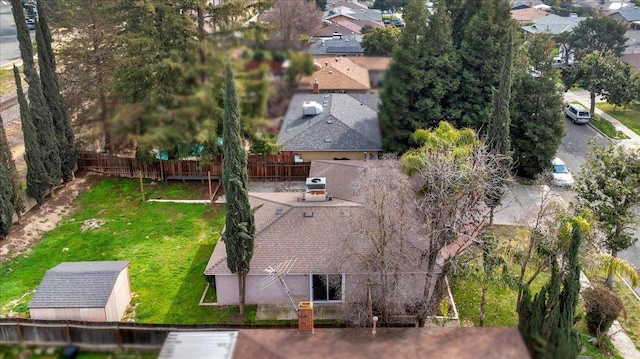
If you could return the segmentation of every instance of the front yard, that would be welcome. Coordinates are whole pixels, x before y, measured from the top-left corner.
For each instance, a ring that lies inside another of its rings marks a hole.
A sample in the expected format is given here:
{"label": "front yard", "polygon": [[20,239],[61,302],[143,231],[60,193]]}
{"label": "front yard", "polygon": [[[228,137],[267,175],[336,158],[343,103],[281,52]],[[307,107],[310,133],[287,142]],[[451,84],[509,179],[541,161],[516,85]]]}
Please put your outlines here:
{"label": "front yard", "polygon": [[631,104],[625,107],[615,107],[608,103],[604,102],[596,103],[596,107],[615,118],[637,134],[640,134],[640,104]]}
{"label": "front yard", "polygon": [[[481,287],[480,282],[475,270],[479,264],[478,260],[473,259],[468,269],[453,277],[452,282],[452,290],[459,313],[461,323],[479,325],[479,311]],[[486,297],[486,311],[485,326],[505,326],[518,327],[518,316],[516,310],[517,293],[515,288],[511,288],[499,281],[495,281],[489,285]],[[621,297],[625,305],[627,313],[626,320],[620,319],[621,324],[638,348],[640,345],[640,303],[620,281],[615,290],[616,294]],[[599,349],[588,343],[589,334],[587,334],[585,320],[583,319],[575,326],[581,334],[586,351],[581,354],[595,358],[623,358],[614,351],[612,344],[608,349],[612,355],[602,354]],[[516,227],[502,226],[497,226],[498,243],[504,246],[512,246],[522,242],[526,231]],[[532,283],[533,291],[537,292],[548,279],[548,275],[544,275]],[[581,300],[577,308],[576,315],[582,315],[584,311]],[[603,279],[591,274],[592,281],[603,281]],[[513,265],[510,270],[514,271]]]}
{"label": "front yard", "polygon": [[[106,178],[79,196],[74,203],[75,212],[69,215],[53,230],[45,234],[40,242],[29,252],[0,264],[0,316],[6,316],[12,311],[24,316],[29,315],[27,306],[46,271],[64,261],[121,260],[130,261],[130,275],[131,287],[134,294],[127,317],[139,322],[154,323],[224,323],[236,312],[237,308],[222,308],[197,305],[206,285],[203,272],[224,225],[224,205],[153,203],[141,201],[139,182],[135,180]],[[178,187],[182,185],[168,186],[164,183],[154,188],[152,196],[165,198],[184,195]],[[101,224],[98,228],[82,230],[83,222],[94,218]]]}

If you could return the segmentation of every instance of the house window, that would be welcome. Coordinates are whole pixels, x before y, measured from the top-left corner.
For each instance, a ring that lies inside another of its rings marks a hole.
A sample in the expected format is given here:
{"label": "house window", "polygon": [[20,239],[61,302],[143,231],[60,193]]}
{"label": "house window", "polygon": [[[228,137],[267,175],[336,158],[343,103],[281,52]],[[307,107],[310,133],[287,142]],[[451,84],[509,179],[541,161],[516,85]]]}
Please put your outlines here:
{"label": "house window", "polygon": [[340,274],[315,274],[311,276],[311,297],[314,302],[333,301],[343,301],[343,290],[342,292],[344,277]]}

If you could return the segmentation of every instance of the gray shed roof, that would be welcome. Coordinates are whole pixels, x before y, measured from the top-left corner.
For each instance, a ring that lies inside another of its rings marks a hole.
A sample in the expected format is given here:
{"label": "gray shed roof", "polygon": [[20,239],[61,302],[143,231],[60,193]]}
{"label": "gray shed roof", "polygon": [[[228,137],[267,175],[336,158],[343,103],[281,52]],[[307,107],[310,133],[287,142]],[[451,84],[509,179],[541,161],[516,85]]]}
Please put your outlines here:
{"label": "gray shed roof", "polygon": [[[366,151],[380,151],[382,147],[380,130],[378,121],[377,110],[379,99],[378,94],[296,94],[292,98],[279,134],[278,143],[283,144],[286,151],[341,151],[345,150]],[[323,105],[323,113],[313,116],[303,116],[303,101],[314,101]]]}
{"label": "gray shed roof", "polygon": [[105,306],[113,290],[113,287],[120,272],[129,265],[130,261],[90,261],[88,262],[64,262],[47,271],[34,296],[30,303],[28,308],[99,308]]}

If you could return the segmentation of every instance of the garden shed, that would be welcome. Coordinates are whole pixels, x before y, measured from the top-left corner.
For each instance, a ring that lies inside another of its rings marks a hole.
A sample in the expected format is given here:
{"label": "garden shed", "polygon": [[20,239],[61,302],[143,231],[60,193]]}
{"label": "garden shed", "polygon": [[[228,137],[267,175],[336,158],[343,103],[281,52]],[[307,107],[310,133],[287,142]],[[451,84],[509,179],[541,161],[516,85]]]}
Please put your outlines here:
{"label": "garden shed", "polygon": [[86,262],[64,262],[47,271],[35,294],[29,305],[31,319],[97,321],[120,321],[126,310],[131,298],[131,293],[128,269],[129,261],[88,261]]}

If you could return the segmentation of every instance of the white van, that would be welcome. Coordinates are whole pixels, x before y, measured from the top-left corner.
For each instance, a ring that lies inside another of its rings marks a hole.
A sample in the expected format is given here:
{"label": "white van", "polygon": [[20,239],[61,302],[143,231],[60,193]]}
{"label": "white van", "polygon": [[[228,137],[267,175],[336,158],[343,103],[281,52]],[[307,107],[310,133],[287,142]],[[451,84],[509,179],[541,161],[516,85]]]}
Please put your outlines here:
{"label": "white van", "polygon": [[566,107],[566,116],[574,123],[588,123],[591,117],[591,113],[580,104],[569,103]]}

